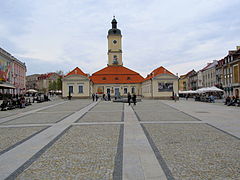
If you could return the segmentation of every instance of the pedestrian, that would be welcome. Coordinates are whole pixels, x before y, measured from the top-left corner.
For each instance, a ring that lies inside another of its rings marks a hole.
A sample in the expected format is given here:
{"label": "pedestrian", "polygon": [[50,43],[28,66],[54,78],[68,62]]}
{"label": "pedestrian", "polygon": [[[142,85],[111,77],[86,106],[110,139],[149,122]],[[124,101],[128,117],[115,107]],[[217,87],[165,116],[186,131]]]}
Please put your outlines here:
{"label": "pedestrian", "polygon": [[71,97],[71,92],[69,90],[69,94],[68,99],[71,100],[72,96]]}
{"label": "pedestrian", "polygon": [[111,101],[111,97],[109,92],[107,95],[108,97],[108,101]]}
{"label": "pedestrian", "polygon": [[103,94],[103,100],[106,101],[105,94]]}
{"label": "pedestrian", "polygon": [[174,100],[176,103],[177,97],[176,92],[174,95]]}
{"label": "pedestrian", "polygon": [[134,93],[132,97],[132,99],[135,106],[136,104],[136,94]]}
{"label": "pedestrian", "polygon": [[96,98],[96,100],[97,102],[99,97],[97,93],[95,96]]}
{"label": "pedestrian", "polygon": [[128,91],[128,97],[127,95],[128,100],[128,104],[131,105],[131,95]]}
{"label": "pedestrian", "polygon": [[95,101],[95,93],[92,93],[92,100]]}

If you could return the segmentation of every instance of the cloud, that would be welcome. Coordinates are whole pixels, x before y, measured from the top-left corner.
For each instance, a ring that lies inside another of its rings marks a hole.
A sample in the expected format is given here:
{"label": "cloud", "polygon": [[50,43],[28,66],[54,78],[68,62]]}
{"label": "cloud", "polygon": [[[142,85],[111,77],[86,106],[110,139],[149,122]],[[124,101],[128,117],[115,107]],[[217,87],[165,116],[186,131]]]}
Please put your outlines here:
{"label": "cloud", "polygon": [[239,45],[239,35],[240,24],[238,8],[240,4],[239,0],[232,0],[228,1],[222,0],[190,0],[184,0],[180,1],[174,0],[165,1],[161,0],[156,0],[150,1],[144,0],[140,2],[136,0],[110,1],[111,0],[95,1],[64,0],[38,1],[23,0],[15,1],[10,0],[8,1],[3,1],[1,5],[4,10],[0,12],[0,43],[2,47],[7,47],[11,54],[26,62],[28,69],[28,74],[48,71],[54,71],[60,69],[67,71],[72,69],[78,66],[86,72],[93,73],[101,68],[105,67],[107,63],[107,32],[111,25],[111,21],[112,15],[116,15],[118,22],[118,27],[121,29],[123,37],[123,61],[124,65],[136,71],[140,72],[144,76],[149,73],[154,69],[162,65],[168,68],[175,73],[184,73],[194,68],[200,68],[201,65],[213,60],[225,56],[229,49],[233,49],[237,45]]}

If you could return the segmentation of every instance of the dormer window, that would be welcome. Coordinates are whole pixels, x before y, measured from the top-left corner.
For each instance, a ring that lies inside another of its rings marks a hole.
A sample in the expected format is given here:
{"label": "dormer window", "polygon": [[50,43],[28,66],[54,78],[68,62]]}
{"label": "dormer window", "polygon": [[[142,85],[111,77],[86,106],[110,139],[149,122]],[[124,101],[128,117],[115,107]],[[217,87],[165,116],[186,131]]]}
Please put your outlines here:
{"label": "dormer window", "polygon": [[131,77],[127,77],[127,80],[131,80]]}
{"label": "dormer window", "polygon": [[119,80],[119,78],[117,77],[115,77],[115,80]]}
{"label": "dormer window", "polygon": [[106,77],[103,77],[102,80],[106,80]]}

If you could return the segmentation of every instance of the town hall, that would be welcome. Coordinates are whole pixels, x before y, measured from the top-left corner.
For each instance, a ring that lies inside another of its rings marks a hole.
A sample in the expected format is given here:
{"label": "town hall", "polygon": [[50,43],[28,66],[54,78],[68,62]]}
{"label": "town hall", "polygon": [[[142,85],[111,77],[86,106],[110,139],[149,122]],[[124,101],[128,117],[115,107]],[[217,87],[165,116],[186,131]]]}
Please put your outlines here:
{"label": "town hall", "polygon": [[123,66],[122,45],[122,37],[121,30],[117,28],[117,21],[114,17],[111,23],[112,27],[108,32],[107,38],[108,40],[108,49],[107,53],[108,57],[108,61],[107,66],[92,74],[91,76],[85,73],[78,67],[77,67],[63,77],[62,82],[63,98],[66,98],[70,93],[73,98],[89,98],[92,93],[103,94],[109,94],[114,97],[119,96],[123,97],[127,96],[128,92],[132,94],[134,93],[138,96],[149,98],[168,99],[174,95],[174,94],[178,94],[178,77],[163,67],[162,66],[152,71],[146,78],[142,77],[139,73],[135,71]]}

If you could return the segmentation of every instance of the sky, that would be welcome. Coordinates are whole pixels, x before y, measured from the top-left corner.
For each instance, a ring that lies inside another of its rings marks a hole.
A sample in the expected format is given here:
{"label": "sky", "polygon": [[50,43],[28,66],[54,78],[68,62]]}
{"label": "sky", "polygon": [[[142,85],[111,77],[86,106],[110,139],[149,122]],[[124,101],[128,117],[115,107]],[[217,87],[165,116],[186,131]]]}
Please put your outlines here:
{"label": "sky", "polygon": [[0,16],[0,47],[4,49],[23,62],[25,62],[27,67],[27,75],[38,73],[54,72],[60,70],[66,73],[77,67],[81,68],[85,73],[91,74],[107,66],[107,33],[111,26],[111,21],[114,14],[118,23],[118,27],[122,33],[122,39],[123,61],[124,66],[140,73],[144,77],[158,67],[163,66],[175,74],[182,75],[193,69],[199,70],[213,60],[218,60],[226,56],[229,50],[234,50],[240,43],[240,0],[188,0],[123,0],[119,1],[107,0],[23,0],[0,0],[1,7]]}

